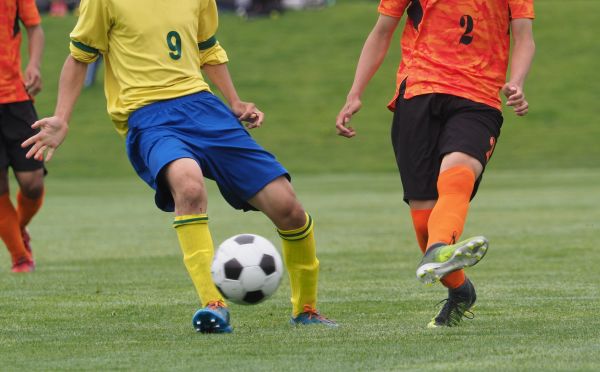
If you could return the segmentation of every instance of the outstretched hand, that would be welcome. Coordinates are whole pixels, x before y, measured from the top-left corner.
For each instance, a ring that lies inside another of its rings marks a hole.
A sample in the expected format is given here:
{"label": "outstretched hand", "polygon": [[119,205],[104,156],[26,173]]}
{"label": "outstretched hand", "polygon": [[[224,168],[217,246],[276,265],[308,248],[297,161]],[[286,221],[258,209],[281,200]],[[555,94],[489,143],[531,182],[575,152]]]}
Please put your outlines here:
{"label": "outstretched hand", "polygon": [[348,138],[351,138],[355,136],[356,132],[353,127],[349,126],[352,116],[360,110],[362,104],[359,98],[349,98],[344,106],[339,113],[336,119],[336,130],[338,135]]}
{"label": "outstretched hand", "polygon": [[233,104],[231,108],[233,112],[238,118],[240,121],[244,122],[248,129],[259,128],[262,124],[264,120],[264,113],[259,110],[254,103],[240,101],[234,104]]}
{"label": "outstretched hand", "polygon": [[519,116],[525,116],[528,112],[528,103],[525,98],[525,95],[521,87],[517,85],[509,83],[506,83],[502,89],[502,93],[506,96],[507,100],[506,104],[514,108],[515,114]]}
{"label": "outstretched hand", "polygon": [[54,116],[36,121],[31,127],[40,130],[37,134],[31,137],[22,143],[21,147],[26,148],[31,146],[26,155],[27,158],[33,158],[39,161],[45,160],[50,162],[55,150],[63,143],[68,131],[68,126],[67,122],[56,116]]}

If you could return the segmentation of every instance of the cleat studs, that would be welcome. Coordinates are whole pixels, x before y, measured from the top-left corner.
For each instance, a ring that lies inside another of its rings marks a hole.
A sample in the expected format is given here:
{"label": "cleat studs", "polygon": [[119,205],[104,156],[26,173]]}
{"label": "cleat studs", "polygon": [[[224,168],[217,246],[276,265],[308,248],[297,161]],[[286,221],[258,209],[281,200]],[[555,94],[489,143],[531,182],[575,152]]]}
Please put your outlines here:
{"label": "cleat studs", "polygon": [[201,321],[197,321],[196,323],[197,325],[201,325]]}
{"label": "cleat studs", "polygon": [[215,318],[211,318],[210,321],[211,323],[215,323],[216,322]]}

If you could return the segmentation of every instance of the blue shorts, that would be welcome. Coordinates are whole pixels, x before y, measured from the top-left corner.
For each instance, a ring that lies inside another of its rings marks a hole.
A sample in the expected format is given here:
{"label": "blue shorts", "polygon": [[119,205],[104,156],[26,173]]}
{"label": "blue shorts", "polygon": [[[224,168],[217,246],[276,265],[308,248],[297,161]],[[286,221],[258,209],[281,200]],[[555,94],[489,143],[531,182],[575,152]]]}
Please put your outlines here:
{"label": "blue shorts", "polygon": [[156,191],[155,198],[156,206],[165,211],[174,211],[174,201],[169,188],[161,174],[165,166],[177,159],[188,158],[196,160],[201,168],[205,177],[215,180],[223,196],[230,205],[237,209],[256,210],[247,201],[273,180],[281,176],[290,178],[285,168],[268,152],[255,142],[234,114],[215,96],[207,91],[164,101],[159,101],[141,108],[131,114],[128,121],[129,129],[126,141],[127,153],[131,163],[139,176]]}

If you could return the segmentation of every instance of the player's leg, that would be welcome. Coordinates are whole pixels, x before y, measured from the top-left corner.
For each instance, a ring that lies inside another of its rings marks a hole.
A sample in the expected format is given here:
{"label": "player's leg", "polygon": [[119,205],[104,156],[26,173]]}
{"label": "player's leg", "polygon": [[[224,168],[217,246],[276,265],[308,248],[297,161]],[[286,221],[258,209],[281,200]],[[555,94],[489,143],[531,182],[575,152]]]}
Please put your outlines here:
{"label": "player's leg", "polygon": [[[131,114],[128,121],[129,127],[126,143],[128,156],[132,165],[140,177],[156,191],[155,200],[157,207],[166,212],[176,212],[173,223],[182,251],[185,265],[199,296],[203,308],[197,312],[192,319],[194,328],[201,332],[232,332],[229,323],[229,313],[221,295],[213,282],[210,270],[214,254],[214,248],[208,224],[207,205],[207,195],[204,182],[205,172],[201,162],[204,136],[195,132],[203,124],[195,121],[205,119],[204,115],[190,107],[200,94],[153,103],[140,109]],[[188,105],[185,110],[180,109],[182,104]]]}
{"label": "player's leg", "polygon": [[33,159],[28,159],[24,156],[28,150],[21,148],[20,144],[36,132],[29,126],[38,118],[31,101],[3,104],[1,115],[0,166],[3,173],[1,182],[6,185],[0,187],[7,192],[0,194],[0,212],[4,219],[0,225],[0,232],[10,251],[13,261],[12,272],[28,272],[33,271],[35,265],[30,251],[25,243],[20,224],[20,215],[11,203],[8,192],[8,165],[12,168],[17,176],[17,180],[21,183],[19,176],[20,172],[28,172],[43,171],[43,163]]}
{"label": "player's leg", "polygon": [[0,169],[0,237],[5,244],[11,256],[12,262],[12,272],[28,272],[33,270],[34,266],[30,255],[26,249],[22,239],[18,221],[18,215],[10,199],[8,179],[8,168]]}
{"label": "player's leg", "polygon": [[30,236],[27,227],[30,222],[40,209],[43,203],[44,195],[44,168],[30,171],[15,171],[15,176],[19,185],[19,190],[17,194],[17,211],[19,219],[19,224],[26,249],[31,253]]}
{"label": "player's leg", "polygon": [[487,253],[488,241],[483,237],[476,237],[457,243],[463,230],[471,200],[475,195],[485,167],[491,157],[500,133],[502,118],[500,111],[488,106],[457,97],[444,96],[442,112],[447,118],[440,136],[438,151],[443,156],[437,181],[438,199],[429,220],[428,250],[417,270],[417,277],[427,284],[444,277],[444,283],[451,289],[456,288],[465,283],[464,272],[452,273],[462,268],[475,265]]}
{"label": "player's leg", "polygon": [[[485,252],[486,240],[472,239],[465,242],[456,244],[454,240],[459,238],[463,229],[475,180],[474,175],[481,173],[482,168],[477,160],[462,153],[455,152],[447,155],[443,158],[438,181],[438,191],[439,197],[431,212],[428,224],[428,237],[426,245],[426,253],[420,266],[434,261],[440,264],[430,272],[440,278],[443,285],[448,288],[448,298],[439,313],[429,322],[428,327],[441,327],[457,325],[473,305],[476,299],[475,289],[470,281],[465,275],[464,270],[455,268],[469,266],[461,257],[464,252],[466,261],[470,259],[467,255],[473,255],[480,259]],[[466,250],[461,253],[462,248]]]}
{"label": "player's leg", "polygon": [[[441,165],[441,159],[439,150],[441,133],[444,129],[444,116],[440,99],[438,95],[424,95],[405,100],[401,95],[397,101],[392,130],[392,142],[394,146],[398,167],[400,171],[404,190],[404,198],[409,204],[414,228],[420,249],[425,255],[432,230],[436,224],[430,221],[432,213],[438,202],[438,176]],[[459,270],[449,275],[449,281],[460,275],[464,276],[463,270]],[[443,281],[445,285],[449,284],[444,277]],[[452,160],[453,156],[447,159]]]}
{"label": "player's leg", "polygon": [[318,286],[319,262],[316,255],[316,245],[314,235],[314,225],[312,217],[306,213],[296,196],[291,184],[286,177],[281,176],[269,183],[247,202],[267,215],[275,225],[282,240],[284,259],[290,280],[293,307],[292,324],[306,324],[317,323],[335,327],[337,324],[321,315],[317,312],[316,307]]}
{"label": "player's leg", "polygon": [[163,169],[164,181],[168,186],[173,198],[175,207],[175,216],[173,225],[176,230],[183,256],[184,263],[197,291],[203,308],[196,313],[193,319],[194,326],[199,332],[216,333],[231,332],[232,328],[229,324],[229,314],[222,296],[214,284],[211,274],[211,266],[214,255],[214,247],[208,225],[207,204],[207,194],[201,168],[195,160],[188,158],[174,160]]}
{"label": "player's leg", "polygon": [[448,289],[448,299],[438,315],[430,322],[429,327],[456,326],[472,307],[476,300],[476,294],[474,286],[461,269],[476,264],[487,252],[488,242],[484,237],[475,237],[456,243],[460,239],[468,212],[470,201],[475,195],[484,169],[492,154],[499,135],[502,119],[500,111],[460,98],[450,98],[448,104],[449,117],[444,130],[440,137],[440,153],[444,154],[441,164],[437,184],[439,197],[429,219],[428,249],[416,274],[422,278],[434,279],[441,278],[442,282]]}

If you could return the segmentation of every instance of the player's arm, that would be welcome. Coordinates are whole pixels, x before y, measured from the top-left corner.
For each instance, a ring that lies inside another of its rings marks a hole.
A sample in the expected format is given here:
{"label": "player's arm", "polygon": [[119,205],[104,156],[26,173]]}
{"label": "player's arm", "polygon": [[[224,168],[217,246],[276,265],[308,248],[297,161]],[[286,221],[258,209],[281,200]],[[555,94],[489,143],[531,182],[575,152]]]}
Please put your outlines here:
{"label": "player's arm", "polygon": [[40,72],[42,56],[44,47],[44,33],[41,24],[30,26],[26,26],[28,40],[29,60],[28,64],[25,70],[25,84],[28,95],[34,96],[41,91],[42,85],[41,72]]}
{"label": "player's arm", "polygon": [[524,84],[532,63],[535,52],[535,46],[532,28],[532,19],[515,19],[511,21],[511,31],[513,39],[513,47],[510,65],[510,76],[509,80],[502,89],[503,94],[507,97],[507,105],[513,107],[515,113],[519,116],[523,116],[527,114],[529,106],[525,98],[524,89]]}
{"label": "player's arm", "polygon": [[241,101],[236,90],[227,67],[228,58],[225,51],[218,42],[215,35],[218,27],[218,15],[217,6],[215,0],[210,0],[206,3],[206,7],[200,11],[198,26],[198,45],[200,53],[200,64],[203,72],[224,96],[233,112],[240,120],[248,122],[247,126],[249,129],[261,126],[264,119],[264,115],[261,111],[257,109],[254,103]]}
{"label": "player's arm", "polygon": [[248,122],[247,127],[250,129],[260,127],[264,119],[264,113],[259,110],[254,103],[241,101],[238,95],[227,67],[226,63],[213,65],[208,64],[202,65],[202,70],[212,83],[216,86],[226,99],[231,109],[239,119],[239,120]]}
{"label": "player's arm", "polygon": [[22,147],[32,146],[26,154],[27,159],[33,157],[38,160],[43,160],[45,154],[46,162],[50,160],[56,148],[60,146],[66,137],[68,130],[68,123],[70,120],[72,112],[83,86],[87,69],[87,63],[78,61],[69,55],[64,64],[60,77],[57,103],[54,116],[36,121],[31,127],[35,129],[40,129],[38,133],[23,142]]}
{"label": "player's arm", "polygon": [[108,49],[108,36],[112,23],[109,13],[109,4],[104,0],[82,0],[80,7],[80,15],[77,24],[71,34],[70,53],[65,62],[60,76],[57,102],[54,116],[42,119],[34,123],[32,127],[41,130],[23,143],[22,147],[32,146],[25,155],[29,158],[33,157],[38,160],[42,160],[45,154],[46,162],[51,159],[55,150],[64,140],[68,131],[68,126],[74,106],[81,92],[87,70],[87,65],[97,59],[101,53],[105,53]]}
{"label": "player's arm", "polygon": [[400,18],[388,16],[381,14],[376,24],[367,39],[363,47],[357,66],[353,84],[347,96],[346,102],[338,114],[336,121],[336,130],[339,135],[349,138],[353,137],[356,133],[354,129],[348,125],[353,115],[361,109],[361,96],[369,82],[381,65],[388,50],[392,38]]}

